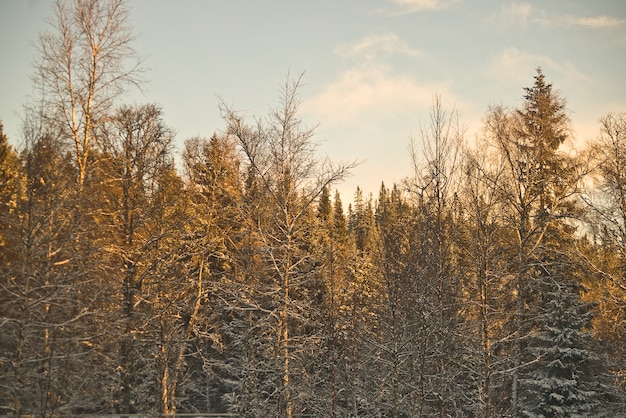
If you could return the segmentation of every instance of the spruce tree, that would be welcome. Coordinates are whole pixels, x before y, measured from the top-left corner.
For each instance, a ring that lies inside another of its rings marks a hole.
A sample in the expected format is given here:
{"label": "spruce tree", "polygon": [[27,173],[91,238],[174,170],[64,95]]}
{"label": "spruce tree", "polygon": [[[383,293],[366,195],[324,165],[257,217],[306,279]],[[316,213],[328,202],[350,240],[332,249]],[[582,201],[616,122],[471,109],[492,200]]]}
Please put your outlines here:
{"label": "spruce tree", "polygon": [[592,349],[591,336],[587,331],[591,320],[591,306],[581,301],[582,284],[579,266],[573,256],[575,228],[567,221],[579,215],[574,198],[578,192],[578,162],[560,151],[560,147],[568,137],[568,121],[563,100],[546,81],[541,69],[537,69],[534,86],[525,89],[524,106],[517,111],[518,125],[514,131],[515,145],[518,149],[521,179],[527,199],[525,224],[521,224],[522,236],[522,265],[518,266],[522,273],[518,296],[521,308],[518,319],[521,353],[519,412],[528,417],[562,417],[588,413],[593,409],[595,392],[590,376],[592,361],[597,358]]}
{"label": "spruce tree", "polygon": [[530,417],[567,417],[579,415],[587,416],[595,411],[598,406],[602,388],[600,382],[605,376],[605,370],[593,348],[593,342],[590,328],[592,317],[592,304],[581,302],[576,283],[565,277],[556,277],[550,284],[545,286],[542,296],[543,309],[536,318],[536,327],[530,336],[526,352],[529,361],[536,360],[521,380],[523,391],[522,406],[524,415]]}

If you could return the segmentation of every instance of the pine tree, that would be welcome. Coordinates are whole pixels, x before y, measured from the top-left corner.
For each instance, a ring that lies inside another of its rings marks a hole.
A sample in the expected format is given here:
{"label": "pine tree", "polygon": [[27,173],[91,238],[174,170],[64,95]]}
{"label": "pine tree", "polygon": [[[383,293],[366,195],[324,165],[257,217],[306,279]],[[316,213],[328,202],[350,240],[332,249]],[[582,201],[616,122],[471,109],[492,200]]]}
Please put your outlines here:
{"label": "pine tree", "polygon": [[320,195],[319,200],[317,207],[317,216],[319,220],[323,223],[327,223],[331,219],[332,215],[332,206],[330,198],[330,193],[328,187],[324,187]]}
{"label": "pine tree", "polygon": [[[214,134],[209,138],[192,138],[185,142],[184,160],[189,198],[188,218],[185,233],[179,244],[187,277],[195,278],[202,291],[195,299],[200,305],[197,319],[193,321],[194,349],[198,354],[194,362],[196,369],[190,368],[194,381],[188,384],[189,392],[193,390],[206,408],[218,412],[227,412],[228,402],[241,405],[246,396],[252,397],[253,393],[245,393],[249,388],[237,380],[241,375],[245,375],[248,364],[240,360],[255,346],[254,342],[258,337],[250,326],[253,316],[246,301],[251,300],[252,272],[260,269],[256,262],[255,239],[248,235],[245,215],[241,208],[245,199],[240,168],[241,163],[234,141],[227,136]],[[193,315],[188,315],[190,322]]]}
{"label": "pine tree", "polygon": [[378,314],[381,311],[383,292],[379,278],[378,266],[375,261],[377,240],[372,196],[364,197],[361,189],[357,187],[354,197],[354,204],[348,205],[348,222],[349,244],[347,253],[345,305],[342,310],[341,331],[345,336],[342,352],[344,358],[345,394],[342,400],[346,406],[346,413],[350,416],[368,415],[374,416],[380,412],[376,401],[378,394],[378,385],[372,385],[372,375],[379,376],[372,371],[375,364],[375,348]]}

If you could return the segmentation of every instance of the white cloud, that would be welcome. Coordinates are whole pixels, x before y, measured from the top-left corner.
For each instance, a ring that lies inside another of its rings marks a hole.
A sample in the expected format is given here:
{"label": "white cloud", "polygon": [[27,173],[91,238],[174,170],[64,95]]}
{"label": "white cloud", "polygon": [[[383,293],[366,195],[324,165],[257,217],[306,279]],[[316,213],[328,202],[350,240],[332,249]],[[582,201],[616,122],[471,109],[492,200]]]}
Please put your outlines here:
{"label": "white cloud", "polygon": [[531,3],[523,2],[511,2],[502,4],[501,5],[500,9],[489,16],[489,20],[495,22],[500,29],[507,29],[514,25],[514,26],[531,24],[538,24],[544,26],[550,25],[552,23],[545,10],[538,8]]}
{"label": "white cloud", "polygon": [[389,0],[393,5],[393,9],[379,10],[380,11],[391,13],[393,15],[402,15],[420,12],[438,10],[446,8],[457,0]]}
{"label": "white cloud", "polygon": [[322,88],[317,94],[302,101],[301,109],[307,120],[322,121],[316,133],[324,140],[321,150],[340,159],[362,161],[362,165],[353,170],[354,176],[340,186],[341,193],[349,198],[354,192],[357,185],[365,191],[376,194],[382,181],[390,185],[411,174],[407,148],[412,132],[418,132],[422,122],[426,124],[434,96],[439,93],[447,108],[461,108],[460,101],[451,93],[448,81],[437,82],[421,81],[412,74],[399,73],[384,65],[364,65],[353,67],[339,74],[337,78]]}
{"label": "white cloud", "polygon": [[434,94],[448,92],[445,84],[430,84],[420,83],[412,76],[400,74],[393,70],[391,64],[392,56],[423,56],[422,52],[412,48],[394,33],[384,33],[376,35],[367,36],[354,42],[341,44],[334,49],[335,54],[353,61],[352,66],[339,75],[337,79],[329,84],[316,96],[303,103],[305,110],[312,112],[326,123],[344,123],[358,120],[362,123],[387,117],[395,118],[404,112],[413,111],[417,108],[427,108],[431,103],[431,99]]}
{"label": "white cloud", "polygon": [[496,20],[500,26],[512,24],[524,24],[531,23],[538,24],[545,27],[580,26],[593,29],[606,28],[614,28],[626,24],[626,19],[621,19],[610,16],[579,17],[570,15],[562,16],[550,16],[545,10],[538,8],[527,2],[510,2],[502,5],[499,13],[496,13],[491,16],[491,20]]}
{"label": "white cloud", "polygon": [[512,20],[519,21],[526,23],[531,15],[535,11],[532,5],[528,3],[511,3],[507,5],[503,5],[502,10],[502,14],[508,18]]}
{"label": "white cloud", "polygon": [[454,98],[446,82],[428,83],[420,83],[415,78],[405,75],[392,73],[387,67],[373,65],[366,68],[353,68],[344,72],[333,82],[328,85],[317,95],[303,102],[303,110],[314,114],[326,123],[333,123],[372,122],[372,119],[388,118],[392,119],[404,117],[409,114],[428,109],[432,103],[432,99],[435,94],[441,94],[445,101],[451,103]]}
{"label": "white cloud", "polygon": [[421,51],[411,48],[394,33],[383,33],[385,34],[374,35],[365,37],[358,41],[353,43],[348,43],[342,44],[335,48],[335,53],[343,57],[350,58],[356,58],[375,59],[380,53],[394,54],[398,54],[410,56],[417,56],[421,55]]}
{"label": "white cloud", "polygon": [[562,77],[569,80],[587,80],[587,76],[580,72],[570,63],[561,64],[544,55],[533,54],[513,47],[509,47],[501,51],[491,62],[490,71],[493,76],[507,81],[522,82],[527,82],[533,70],[539,66],[550,72],[559,74]]}
{"label": "white cloud", "polygon": [[553,27],[576,26],[592,29],[608,29],[622,26],[626,23],[626,19],[621,19],[605,15],[601,16],[582,17],[569,15],[556,17],[552,16],[548,16],[545,12],[541,11],[541,16],[535,17],[533,21],[545,27]]}
{"label": "white cloud", "polygon": [[355,66],[343,72],[334,81],[324,86],[315,96],[303,99],[301,109],[307,120],[321,120],[317,133],[324,141],[321,150],[344,160],[358,160],[363,163],[352,171],[354,176],[339,186],[342,196],[352,197],[357,185],[366,193],[373,192],[376,196],[382,180],[388,186],[401,181],[405,176],[412,175],[408,149],[411,136],[420,137],[420,127],[428,124],[434,96],[439,94],[447,111],[458,110],[465,125],[467,121],[466,117],[473,106],[453,93],[450,82],[422,80],[412,73],[401,73],[383,65]]}
{"label": "white cloud", "polygon": [[608,16],[598,16],[594,17],[571,17],[567,18],[567,22],[571,25],[581,26],[589,28],[610,28],[623,25],[626,23],[626,20]]}
{"label": "white cloud", "polygon": [[439,0],[393,0],[393,3],[399,7],[407,13],[417,12],[427,10],[434,10],[438,9],[442,7],[442,2]]}

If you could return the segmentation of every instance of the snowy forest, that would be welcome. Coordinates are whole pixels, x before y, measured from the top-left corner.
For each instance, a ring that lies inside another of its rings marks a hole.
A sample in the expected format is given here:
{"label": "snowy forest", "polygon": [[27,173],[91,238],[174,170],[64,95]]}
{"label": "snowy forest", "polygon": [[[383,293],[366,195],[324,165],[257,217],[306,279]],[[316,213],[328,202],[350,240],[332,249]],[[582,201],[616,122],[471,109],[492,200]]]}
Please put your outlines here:
{"label": "snowy forest", "polygon": [[174,152],[174,128],[164,124],[164,110],[154,103],[125,105],[125,94],[142,81],[124,0],[57,1],[51,32],[41,35],[33,68],[33,98],[24,108],[22,138],[6,138],[0,125],[0,413],[9,416],[65,416],[83,414],[146,414],[151,416],[222,411],[240,417],[519,417],[626,416],[626,113],[607,114],[599,121],[596,139],[575,146],[565,100],[539,67],[520,90],[521,107],[492,106],[485,114],[479,136],[466,138],[461,116],[435,95],[429,117],[415,138],[406,138],[413,170],[398,184],[382,184],[376,196],[357,189],[352,196],[341,196],[336,188],[358,162],[336,162],[317,153],[315,131],[299,118],[301,77],[287,77],[271,110],[251,120],[223,101],[219,106],[224,124],[206,137],[187,138],[180,156]]}

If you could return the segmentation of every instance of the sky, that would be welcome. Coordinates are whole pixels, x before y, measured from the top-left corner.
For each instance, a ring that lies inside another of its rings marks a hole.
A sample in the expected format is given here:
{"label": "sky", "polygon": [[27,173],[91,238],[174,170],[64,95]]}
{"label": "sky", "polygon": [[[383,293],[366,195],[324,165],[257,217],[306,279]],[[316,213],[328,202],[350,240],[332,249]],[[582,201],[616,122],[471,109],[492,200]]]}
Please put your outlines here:
{"label": "sky", "polygon": [[[218,110],[219,98],[252,119],[265,117],[270,109],[279,105],[280,88],[288,77],[302,75],[300,115],[305,126],[316,127],[314,139],[319,143],[319,154],[337,161],[361,161],[348,180],[338,187],[344,200],[351,200],[356,187],[376,196],[382,181],[389,186],[412,174],[408,148],[411,138],[421,142],[422,128],[427,127],[434,96],[440,96],[445,111],[457,111],[469,145],[480,134],[481,120],[491,106],[521,107],[525,87],[532,86],[536,67],[541,67],[547,80],[565,98],[572,125],[574,143],[581,144],[599,134],[598,119],[608,113],[626,112],[626,0],[497,1],[493,0],[263,0],[129,0],[130,24],[137,37],[133,45],[146,67],[144,91],[132,91],[125,99],[135,104],[156,103],[163,108],[165,122],[177,132],[176,147],[182,151],[186,139],[198,136],[207,137],[226,128]],[[50,30],[45,20],[51,16],[53,0],[0,0],[0,119],[11,142],[19,146],[22,108],[33,90],[30,77],[38,34]]]}

